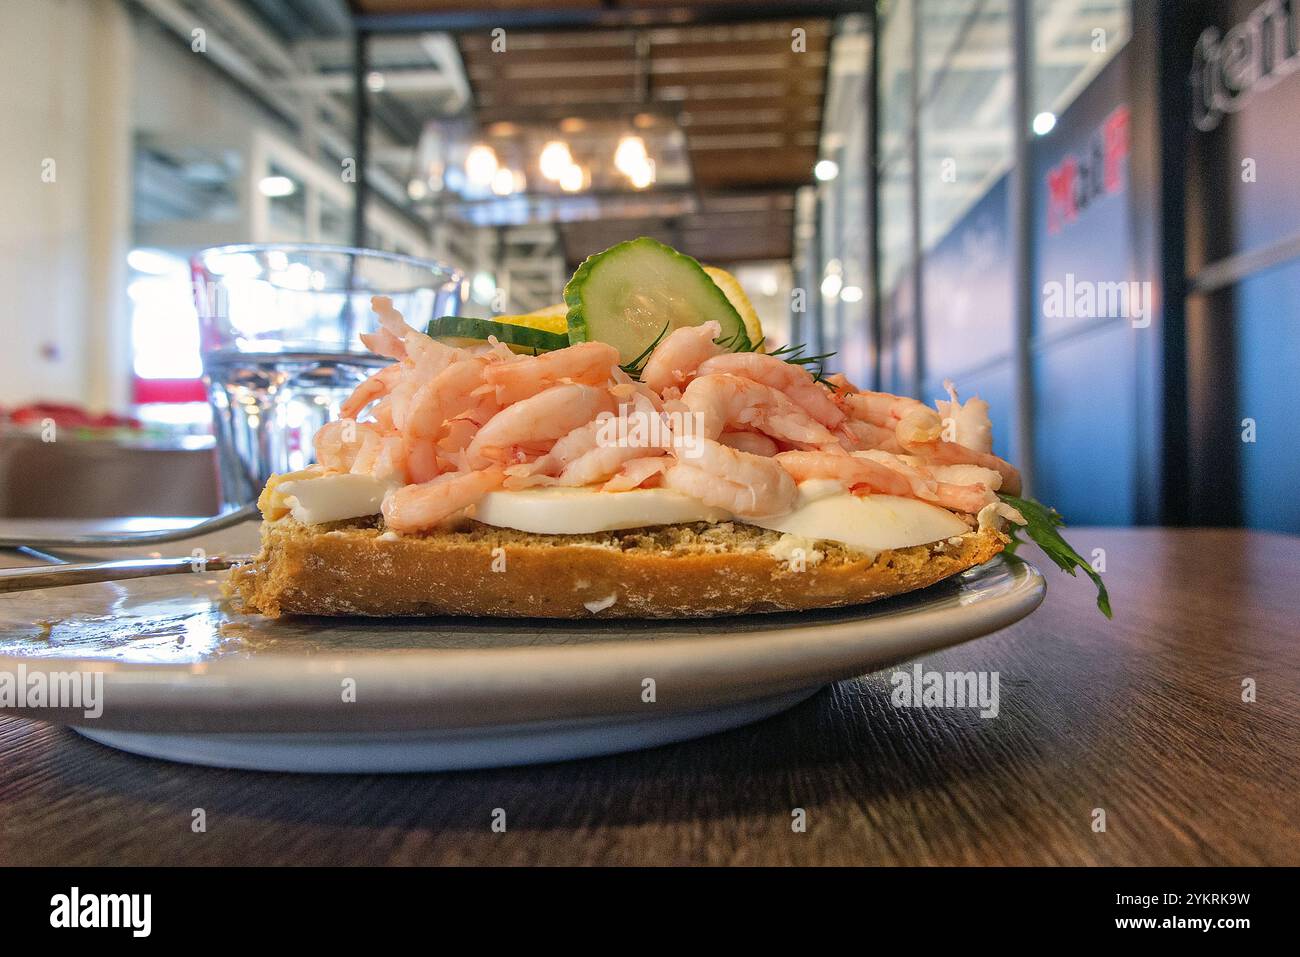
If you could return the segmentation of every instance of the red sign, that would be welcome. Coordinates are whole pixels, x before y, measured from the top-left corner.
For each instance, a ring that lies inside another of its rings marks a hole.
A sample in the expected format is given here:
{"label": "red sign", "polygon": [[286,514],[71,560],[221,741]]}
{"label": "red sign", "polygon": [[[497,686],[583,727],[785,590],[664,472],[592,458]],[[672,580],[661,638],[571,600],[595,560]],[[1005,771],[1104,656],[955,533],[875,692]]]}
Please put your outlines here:
{"label": "red sign", "polygon": [[1130,114],[1127,106],[1121,105],[1112,112],[1090,138],[1087,148],[1082,155],[1070,154],[1047,173],[1048,206],[1047,225],[1049,234],[1056,234],[1064,225],[1074,222],[1080,213],[1097,198],[1120,191],[1123,184],[1123,165],[1130,152],[1129,122]]}

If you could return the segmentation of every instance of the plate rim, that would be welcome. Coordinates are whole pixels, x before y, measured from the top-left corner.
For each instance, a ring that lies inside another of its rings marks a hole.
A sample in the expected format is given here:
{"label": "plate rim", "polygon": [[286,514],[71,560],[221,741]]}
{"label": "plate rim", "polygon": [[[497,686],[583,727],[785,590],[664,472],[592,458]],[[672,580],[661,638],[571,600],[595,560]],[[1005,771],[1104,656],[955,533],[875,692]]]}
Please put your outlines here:
{"label": "plate rim", "polygon": [[[233,656],[201,662],[125,662],[89,657],[0,655],[0,671],[103,672],[105,702],[118,697],[129,704],[95,721],[100,727],[227,731],[325,730],[324,717],[345,715],[334,729],[475,727],[558,718],[592,717],[644,710],[639,681],[617,696],[610,691],[640,674],[672,689],[666,702],[655,701],[657,714],[679,713],[726,701],[751,700],[856,676],[998,631],[1030,615],[1046,597],[1046,582],[1038,568],[1021,558],[1002,555],[962,575],[1007,575],[962,608],[923,606],[873,614],[874,604],[862,605],[862,615],[736,634],[702,634],[656,639],[464,649],[442,648]],[[0,712],[69,724],[85,723],[80,712],[8,708]],[[338,691],[342,678],[356,679],[357,703],[340,709]],[[383,690],[373,705],[364,698],[377,684]],[[244,722],[229,720],[236,709],[243,713]]]}

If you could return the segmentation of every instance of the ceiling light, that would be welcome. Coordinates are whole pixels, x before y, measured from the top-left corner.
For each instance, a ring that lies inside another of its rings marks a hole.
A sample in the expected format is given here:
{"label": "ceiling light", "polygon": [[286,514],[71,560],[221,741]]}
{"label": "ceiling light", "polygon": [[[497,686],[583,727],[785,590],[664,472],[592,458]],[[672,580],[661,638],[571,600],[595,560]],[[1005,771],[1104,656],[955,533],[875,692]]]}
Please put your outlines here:
{"label": "ceiling light", "polygon": [[842,286],[842,280],[839,274],[833,273],[825,276],[821,284],[820,289],[823,295],[828,299],[834,300],[840,293]]}
{"label": "ceiling light", "polygon": [[840,299],[845,302],[852,303],[861,301],[863,297],[863,291],[860,287],[854,286],[845,286],[839,291]]}
{"label": "ceiling light", "polygon": [[384,75],[378,71],[371,71],[366,76],[365,81],[367,89],[373,93],[381,92],[385,87],[386,83]]}
{"label": "ceiling light", "polygon": [[620,138],[614,156],[614,163],[617,169],[630,178],[642,170],[648,158],[645,142],[639,135],[626,135]]}
{"label": "ceiling light", "polygon": [[559,184],[565,192],[578,192],[584,187],[586,177],[583,169],[575,164],[571,164],[562,173],[559,178]]}
{"label": "ceiling light", "polygon": [[1055,114],[1049,111],[1045,111],[1037,114],[1032,121],[1032,128],[1034,133],[1039,136],[1047,135],[1055,126],[1057,121]]}
{"label": "ceiling light", "polygon": [[493,176],[491,182],[491,188],[493,193],[499,196],[505,196],[511,194],[515,189],[516,178],[514,172],[507,167],[500,167]]}
{"label": "ceiling light", "polygon": [[465,172],[470,182],[485,187],[491,183],[499,167],[497,156],[490,146],[480,143],[471,147],[466,155],[465,164]]}
{"label": "ceiling light", "polygon": [[423,199],[428,195],[429,189],[427,183],[423,180],[418,178],[414,178],[409,181],[407,189],[408,195],[410,199],[417,202]]}
{"label": "ceiling light", "polygon": [[279,175],[265,176],[258,183],[259,192],[268,197],[273,198],[285,197],[293,194],[297,187],[293,180],[286,176]]}
{"label": "ceiling light", "polygon": [[839,172],[839,166],[834,160],[824,159],[817,162],[814,167],[814,176],[820,181],[829,181],[835,179]]}
{"label": "ceiling light", "polygon": [[629,180],[635,189],[645,189],[655,182],[655,165],[652,160],[644,159],[639,166],[628,173]]}
{"label": "ceiling light", "polygon": [[539,166],[543,176],[553,181],[559,181],[566,170],[573,165],[572,155],[567,144],[559,140],[553,140],[546,143],[539,156]]}

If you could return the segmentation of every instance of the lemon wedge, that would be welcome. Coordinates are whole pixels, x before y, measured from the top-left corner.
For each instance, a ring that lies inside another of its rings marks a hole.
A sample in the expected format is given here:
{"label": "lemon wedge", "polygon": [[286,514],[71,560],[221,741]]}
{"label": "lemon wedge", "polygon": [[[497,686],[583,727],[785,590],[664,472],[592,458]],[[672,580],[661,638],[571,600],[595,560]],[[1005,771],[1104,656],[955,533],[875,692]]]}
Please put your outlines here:
{"label": "lemon wedge", "polygon": [[755,344],[757,352],[764,351],[762,344],[763,334],[760,320],[752,303],[736,278],[728,272],[720,268],[704,265],[704,271],[715,283],[742,319],[750,342]]}

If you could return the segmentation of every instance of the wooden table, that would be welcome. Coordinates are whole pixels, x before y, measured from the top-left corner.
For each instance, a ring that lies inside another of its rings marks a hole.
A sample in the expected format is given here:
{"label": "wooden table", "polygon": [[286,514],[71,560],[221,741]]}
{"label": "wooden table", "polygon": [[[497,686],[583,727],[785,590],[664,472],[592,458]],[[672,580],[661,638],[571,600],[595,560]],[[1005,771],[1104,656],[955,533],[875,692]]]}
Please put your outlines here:
{"label": "wooden table", "polygon": [[[1109,623],[1096,612],[1091,585],[1045,567],[1050,593],[1042,609],[1014,628],[926,659],[926,669],[999,671],[1002,713],[989,721],[966,709],[893,709],[887,672],[841,683],[783,715],[743,729],[646,752],[530,768],[406,776],[315,776],[225,771],[172,764],[114,752],[61,729],[16,718],[0,718],[0,862],[31,864],[525,863],[590,864],[1300,864],[1300,538],[1241,531],[1074,529],[1070,538],[1084,555],[1103,547],[1116,618]],[[489,828],[494,808],[507,810],[506,834]],[[191,832],[193,809],[206,811],[207,833]],[[796,807],[806,811],[806,833],[791,830]],[[1247,677],[1256,682],[1257,700],[1241,700]],[[1093,831],[1097,808],[1105,810],[1105,832]]]}

